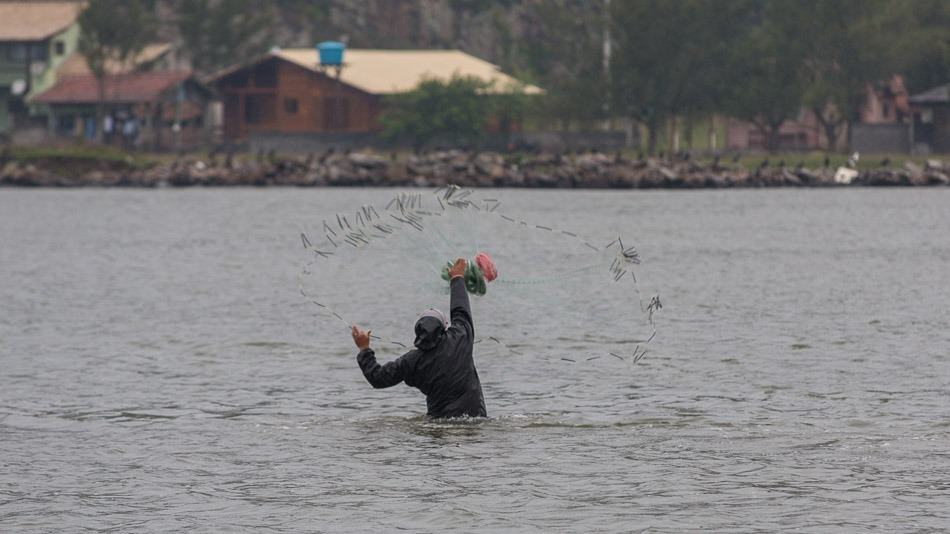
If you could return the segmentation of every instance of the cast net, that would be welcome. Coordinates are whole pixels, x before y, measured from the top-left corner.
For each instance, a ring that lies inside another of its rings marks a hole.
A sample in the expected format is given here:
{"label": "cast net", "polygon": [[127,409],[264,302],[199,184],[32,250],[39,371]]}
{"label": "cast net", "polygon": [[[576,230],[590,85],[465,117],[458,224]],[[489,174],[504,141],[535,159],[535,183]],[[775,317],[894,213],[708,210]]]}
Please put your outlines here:
{"label": "cast net", "polygon": [[[411,348],[415,318],[430,306],[450,314],[448,284],[444,276],[446,263],[460,256],[471,263],[467,276],[477,342],[495,350],[574,362],[613,358],[634,363],[641,358],[655,335],[655,312],[662,307],[658,296],[642,296],[636,272],[641,259],[634,245],[620,236],[585,236],[569,229],[570,221],[529,221],[505,210],[499,198],[486,197],[470,189],[450,186],[423,193],[399,193],[385,204],[356,206],[312,224],[299,238],[309,257],[300,275],[300,293],[310,301],[320,326],[347,334],[343,327],[355,324],[372,331],[373,347],[384,352],[403,352]],[[497,271],[497,278],[492,279],[492,265]]]}

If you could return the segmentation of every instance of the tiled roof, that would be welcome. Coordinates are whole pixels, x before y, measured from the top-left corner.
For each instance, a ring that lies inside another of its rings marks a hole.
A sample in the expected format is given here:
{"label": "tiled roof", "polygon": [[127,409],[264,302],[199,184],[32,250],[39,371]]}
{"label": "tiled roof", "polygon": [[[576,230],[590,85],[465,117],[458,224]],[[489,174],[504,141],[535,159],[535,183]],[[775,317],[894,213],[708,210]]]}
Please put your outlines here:
{"label": "tiled roof", "polygon": [[[146,72],[121,75],[110,75],[105,78],[105,103],[129,103],[150,102],[156,100],[161,93],[178,83],[191,77],[191,73],[186,71],[174,71],[170,72]],[[31,102],[47,104],[93,104],[99,102],[97,81],[93,75],[78,75],[62,78],[49,89],[33,98]]]}
{"label": "tiled roof", "polygon": [[[346,49],[343,57],[344,65],[340,77],[341,82],[372,94],[391,94],[412,91],[423,79],[430,78],[449,80],[453,75],[472,76],[494,84],[490,93],[510,93],[513,86],[520,86],[526,94],[543,93],[542,89],[529,84],[521,84],[518,80],[503,73],[498,66],[458,50],[400,50]],[[299,49],[276,49],[266,57],[277,57],[313,71],[317,71],[317,51],[312,48]],[[248,65],[233,67],[215,75],[212,79],[218,79]]]}
{"label": "tiled roof", "polygon": [[38,41],[49,37],[67,28],[74,23],[82,7],[79,2],[59,1],[37,1],[0,1],[0,41]]}
{"label": "tiled roof", "polygon": [[950,84],[939,86],[919,94],[911,96],[909,100],[912,104],[921,104],[950,103]]}

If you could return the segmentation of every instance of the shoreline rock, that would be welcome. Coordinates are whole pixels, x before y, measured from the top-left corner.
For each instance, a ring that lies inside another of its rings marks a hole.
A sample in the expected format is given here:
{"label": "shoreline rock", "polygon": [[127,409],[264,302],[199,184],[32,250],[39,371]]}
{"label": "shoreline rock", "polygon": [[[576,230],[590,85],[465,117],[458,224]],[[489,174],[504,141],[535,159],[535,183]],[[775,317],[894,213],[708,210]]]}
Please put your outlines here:
{"label": "shoreline rock", "polygon": [[0,187],[230,187],[239,186],[346,187],[350,186],[391,187],[437,187],[452,183],[468,187],[624,189],[692,189],[715,188],[894,186],[950,186],[949,166],[938,160],[930,160],[923,166],[908,162],[902,167],[885,167],[862,171],[849,186],[834,183],[834,168],[815,168],[762,165],[752,170],[737,164],[698,164],[687,160],[632,159],[600,153],[507,155],[497,153],[445,150],[410,156],[405,161],[366,152],[350,152],[279,158],[273,155],[236,163],[230,156],[221,164],[213,157],[208,160],[193,158],[139,168],[117,165],[86,165],[74,174],[68,174],[62,165],[44,165],[42,161],[28,163],[6,162],[0,170]]}

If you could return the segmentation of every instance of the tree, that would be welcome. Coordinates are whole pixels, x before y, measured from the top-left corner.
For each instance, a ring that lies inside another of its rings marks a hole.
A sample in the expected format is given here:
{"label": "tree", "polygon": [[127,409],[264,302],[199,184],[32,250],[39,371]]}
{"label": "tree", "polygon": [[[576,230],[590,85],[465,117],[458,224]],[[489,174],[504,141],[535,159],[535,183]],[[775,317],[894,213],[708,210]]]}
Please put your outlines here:
{"label": "tree", "polygon": [[913,93],[923,91],[950,81],[950,3],[945,0],[902,0],[888,3],[880,13],[882,31],[887,37],[886,55],[883,59],[894,73],[899,73],[905,76],[908,89]]}
{"label": "tree", "polygon": [[681,114],[700,114],[714,109],[721,97],[729,79],[730,51],[739,33],[735,30],[743,21],[744,14],[748,12],[748,2],[712,2],[705,0],[682,0],[674,2],[663,0],[627,0],[611,3],[611,32],[614,42],[610,73],[610,94],[615,112],[645,125],[648,133],[648,152],[655,152],[659,127],[666,120]]}
{"label": "tree", "polygon": [[490,85],[474,77],[456,76],[447,81],[432,79],[422,80],[414,91],[393,96],[387,99],[387,107],[380,119],[384,129],[383,136],[390,140],[410,140],[416,150],[437,139],[452,143],[463,143],[479,141],[484,135],[485,127],[492,111],[491,97],[485,94]]}
{"label": "tree", "polygon": [[776,3],[763,4],[762,21],[754,26],[742,29],[743,37],[732,50],[733,66],[729,69],[731,76],[723,106],[730,115],[752,123],[766,139],[766,147],[771,152],[778,150],[780,141],[779,132],[782,125],[799,111],[803,102],[804,84],[802,73],[803,50],[800,37],[788,19],[774,9]]}
{"label": "tree", "polygon": [[543,116],[556,118],[562,127],[568,127],[572,124],[587,124],[607,117],[604,96],[608,88],[604,65],[604,50],[605,20],[602,1],[570,0],[541,0],[527,6],[524,15],[523,34],[516,41],[528,73],[527,78],[536,80],[547,92],[538,110]]}
{"label": "tree", "polygon": [[203,72],[242,62],[269,49],[274,5],[264,0],[181,0],[178,11],[178,28],[184,42],[184,48],[195,70]]}
{"label": "tree", "polygon": [[804,96],[804,103],[815,115],[825,134],[829,149],[833,151],[837,149],[841,131],[859,118],[861,108],[866,99],[868,84],[890,75],[890,66],[886,60],[887,37],[882,31],[880,14],[886,10],[886,0],[774,0],[776,14],[798,29],[806,49],[802,64],[807,81]]}
{"label": "tree", "polygon": [[[129,69],[144,48],[154,38],[156,22],[144,0],[90,0],[77,19],[81,30],[78,47],[97,82],[98,98],[96,109],[97,125],[101,125],[104,113],[105,89],[105,81],[111,67],[123,71]],[[102,128],[97,126],[97,139],[102,139]]]}

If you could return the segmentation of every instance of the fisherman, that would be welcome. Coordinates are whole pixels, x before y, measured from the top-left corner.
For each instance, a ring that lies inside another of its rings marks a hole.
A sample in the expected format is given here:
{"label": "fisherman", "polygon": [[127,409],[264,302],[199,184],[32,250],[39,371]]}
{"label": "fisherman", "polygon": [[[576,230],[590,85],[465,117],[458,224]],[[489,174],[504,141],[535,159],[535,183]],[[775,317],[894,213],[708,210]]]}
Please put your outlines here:
{"label": "fisherman", "polygon": [[375,388],[387,388],[403,382],[422,391],[426,396],[428,416],[440,418],[469,416],[474,417],[487,417],[483,394],[473,358],[474,331],[470,305],[463,277],[466,269],[466,261],[459,257],[449,270],[451,295],[450,300],[451,325],[440,310],[432,308],[421,314],[415,324],[415,348],[397,359],[381,366],[376,360],[374,350],[369,347],[370,334],[353,325],[351,333],[354,341],[359,350],[357,361],[367,381]]}

